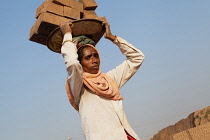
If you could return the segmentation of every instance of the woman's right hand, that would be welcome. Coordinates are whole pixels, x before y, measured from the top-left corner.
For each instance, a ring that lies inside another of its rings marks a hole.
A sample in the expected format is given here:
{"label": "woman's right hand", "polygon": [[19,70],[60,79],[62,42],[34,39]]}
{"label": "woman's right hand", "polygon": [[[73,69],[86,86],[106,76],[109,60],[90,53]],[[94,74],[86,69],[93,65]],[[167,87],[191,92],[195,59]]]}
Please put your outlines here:
{"label": "woman's right hand", "polygon": [[73,25],[71,21],[64,21],[66,22],[62,22],[59,26],[62,33],[64,35],[68,32],[72,33],[72,27]]}

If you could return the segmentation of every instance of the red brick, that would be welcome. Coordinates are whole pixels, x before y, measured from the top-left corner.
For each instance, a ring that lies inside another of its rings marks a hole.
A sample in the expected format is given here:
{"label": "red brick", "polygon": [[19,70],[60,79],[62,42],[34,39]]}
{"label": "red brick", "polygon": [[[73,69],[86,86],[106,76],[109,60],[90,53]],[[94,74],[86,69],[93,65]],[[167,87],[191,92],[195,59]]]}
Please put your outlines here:
{"label": "red brick", "polygon": [[70,7],[64,6],[64,15],[63,13],[64,17],[67,17],[73,19],[80,19],[80,11],[77,10]]}
{"label": "red brick", "polygon": [[83,2],[84,5],[84,9],[87,10],[94,10],[98,7],[97,3],[93,0],[79,0],[79,2]]}
{"label": "red brick", "polygon": [[84,10],[83,14],[83,18],[98,18],[98,17],[94,10]]}

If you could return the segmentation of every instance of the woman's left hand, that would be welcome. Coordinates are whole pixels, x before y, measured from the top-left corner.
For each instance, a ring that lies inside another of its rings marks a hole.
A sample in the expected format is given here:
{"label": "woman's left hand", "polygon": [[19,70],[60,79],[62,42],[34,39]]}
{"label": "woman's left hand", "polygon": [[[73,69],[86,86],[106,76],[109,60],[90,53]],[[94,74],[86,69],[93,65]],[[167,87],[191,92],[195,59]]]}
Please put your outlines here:
{"label": "woman's left hand", "polygon": [[103,22],[103,24],[105,27],[105,31],[104,36],[105,38],[110,40],[113,41],[116,39],[116,36],[115,36],[111,33],[110,26],[108,22]]}

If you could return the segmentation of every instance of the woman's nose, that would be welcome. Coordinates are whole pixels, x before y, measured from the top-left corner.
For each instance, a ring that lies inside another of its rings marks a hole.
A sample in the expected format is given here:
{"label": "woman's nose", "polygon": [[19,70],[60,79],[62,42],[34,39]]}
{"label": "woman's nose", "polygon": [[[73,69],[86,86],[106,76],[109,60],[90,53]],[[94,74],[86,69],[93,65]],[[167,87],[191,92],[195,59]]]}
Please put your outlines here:
{"label": "woman's nose", "polygon": [[94,56],[92,59],[93,62],[97,62],[97,60]]}

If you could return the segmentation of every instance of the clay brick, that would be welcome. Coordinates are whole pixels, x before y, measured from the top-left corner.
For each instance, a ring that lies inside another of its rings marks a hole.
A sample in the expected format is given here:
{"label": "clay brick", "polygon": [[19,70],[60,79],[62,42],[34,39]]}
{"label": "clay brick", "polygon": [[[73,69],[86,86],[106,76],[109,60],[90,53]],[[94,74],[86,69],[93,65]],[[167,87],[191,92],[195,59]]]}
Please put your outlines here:
{"label": "clay brick", "polygon": [[36,13],[36,18],[39,18],[37,17],[41,14],[41,10],[44,8],[45,2],[44,2],[37,8]]}
{"label": "clay brick", "polygon": [[84,10],[83,14],[83,18],[98,18],[98,17],[94,10]]}
{"label": "clay brick", "polygon": [[97,3],[93,0],[79,0],[79,2],[83,2],[84,5],[84,9],[87,10],[94,10],[98,7]]}
{"label": "clay brick", "polygon": [[97,19],[103,22],[108,22],[106,18],[107,17],[101,17],[97,18]]}
{"label": "clay brick", "polygon": [[67,17],[73,19],[80,19],[80,11],[77,10],[70,7],[64,6],[64,15],[63,13],[64,17]]}
{"label": "clay brick", "polygon": [[[48,12],[63,16],[63,6],[53,3],[50,1],[46,1],[39,7],[41,8],[38,8],[36,15],[37,19],[39,15],[43,12]],[[42,10],[39,10],[40,9]]]}
{"label": "clay brick", "polygon": [[37,28],[36,24],[34,24],[30,31],[30,36],[29,40],[32,41],[33,41],[40,44],[45,45],[46,45],[46,41],[48,36],[46,35],[38,34],[37,32]]}
{"label": "clay brick", "polygon": [[32,35],[29,39],[31,41],[44,45],[46,45],[47,36],[46,35],[38,34],[35,33],[33,34]]}
{"label": "clay brick", "polygon": [[52,31],[57,27],[58,27],[59,24],[64,21],[69,21],[72,19],[65,18],[51,13],[45,12],[46,13],[41,13],[37,20],[33,26],[30,31],[30,36],[29,40],[32,41],[33,41],[40,44],[46,45],[46,42],[47,38],[51,32]]}
{"label": "clay brick", "polygon": [[42,13],[37,20],[33,27],[32,27],[34,31],[30,34],[36,33],[38,34],[49,35],[53,29],[54,30],[57,26],[58,27],[59,24],[64,21],[70,21],[70,19],[66,18],[56,15],[55,15],[51,13],[45,12],[46,13]]}
{"label": "clay brick", "polygon": [[75,0],[70,0],[70,7],[75,9],[81,12],[83,12],[83,3]]}
{"label": "clay brick", "polygon": [[70,7],[77,10],[81,12],[83,12],[83,3],[75,0],[52,0],[53,2],[61,5]]}
{"label": "clay brick", "polygon": [[34,24],[30,30],[30,38],[35,32],[37,35],[36,29],[37,31],[36,26],[36,24]]}
{"label": "clay brick", "polygon": [[53,2],[64,6],[69,6],[70,2],[70,0],[53,0]]}

